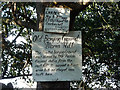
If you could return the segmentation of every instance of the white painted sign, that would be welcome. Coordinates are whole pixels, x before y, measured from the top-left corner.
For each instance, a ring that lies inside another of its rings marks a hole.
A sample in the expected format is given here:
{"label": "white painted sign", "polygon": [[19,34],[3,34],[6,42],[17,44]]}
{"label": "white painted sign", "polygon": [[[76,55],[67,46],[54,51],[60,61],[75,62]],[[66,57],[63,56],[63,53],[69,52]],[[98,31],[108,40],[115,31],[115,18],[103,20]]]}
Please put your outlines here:
{"label": "white painted sign", "polygon": [[70,14],[70,10],[66,8],[46,8],[45,10],[44,25],[44,30],[45,32],[49,32],[64,33],[68,33],[69,32],[69,28]]}
{"label": "white painted sign", "polygon": [[33,77],[35,80],[36,81],[72,81],[81,80],[82,76],[82,49],[81,36],[81,32],[79,31],[71,31],[67,34],[56,34],[40,32],[33,32],[32,37],[32,59],[33,65],[32,63],[33,69]]}

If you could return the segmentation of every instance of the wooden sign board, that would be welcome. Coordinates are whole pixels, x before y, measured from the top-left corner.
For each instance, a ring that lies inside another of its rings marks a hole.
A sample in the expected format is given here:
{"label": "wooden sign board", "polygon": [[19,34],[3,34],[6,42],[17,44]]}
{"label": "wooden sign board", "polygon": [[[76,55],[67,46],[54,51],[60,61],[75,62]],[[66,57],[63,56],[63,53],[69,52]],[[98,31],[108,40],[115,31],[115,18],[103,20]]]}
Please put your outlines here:
{"label": "wooden sign board", "polygon": [[45,10],[44,25],[44,31],[47,32],[63,33],[68,33],[69,32],[69,28],[70,14],[70,10],[66,8],[46,8]]}
{"label": "wooden sign board", "polygon": [[55,34],[51,33],[37,32],[33,32],[32,37],[32,59],[33,73],[33,77],[35,81],[76,81],[81,80],[82,76],[82,47],[81,36],[81,32],[79,31],[70,31],[70,33],[66,34]]}

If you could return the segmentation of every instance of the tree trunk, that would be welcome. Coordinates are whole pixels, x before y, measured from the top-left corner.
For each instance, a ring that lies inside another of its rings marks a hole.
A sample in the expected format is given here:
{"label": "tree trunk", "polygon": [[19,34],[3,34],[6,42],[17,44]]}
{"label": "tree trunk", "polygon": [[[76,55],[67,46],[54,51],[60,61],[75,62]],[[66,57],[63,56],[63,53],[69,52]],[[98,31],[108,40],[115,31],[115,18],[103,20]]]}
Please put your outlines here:
{"label": "tree trunk", "polygon": [[61,81],[63,82],[37,82],[37,90],[63,90],[61,89],[66,90],[70,90],[70,82],[65,82]]}
{"label": "tree trunk", "polygon": [[[66,90],[70,90],[70,82],[57,81],[55,82],[37,82],[37,89],[35,90],[63,90],[61,89]],[[37,2],[36,4],[37,18],[37,30],[35,31],[42,31],[43,29],[43,21],[45,8],[42,3],[38,2],[40,3]]]}
{"label": "tree trunk", "polygon": [[[37,82],[37,90],[59,90],[57,89],[62,90],[62,89],[65,90],[70,90],[70,82],[66,81],[68,82],[58,81],[56,82]],[[84,5],[83,2],[78,3],[74,3],[74,5],[71,1],[72,4],[68,3],[64,3],[64,4],[69,5],[72,10],[70,14],[70,21],[69,30],[72,31],[74,27],[75,18],[79,13],[81,11],[85,9],[89,4],[87,1]],[[44,16],[45,6],[49,6],[50,3],[47,2],[43,4],[44,3],[39,2],[39,4],[37,1],[36,5],[37,17],[37,30],[35,31],[42,31],[43,29],[43,20]],[[58,3],[60,4],[59,6],[60,8],[63,3]]]}

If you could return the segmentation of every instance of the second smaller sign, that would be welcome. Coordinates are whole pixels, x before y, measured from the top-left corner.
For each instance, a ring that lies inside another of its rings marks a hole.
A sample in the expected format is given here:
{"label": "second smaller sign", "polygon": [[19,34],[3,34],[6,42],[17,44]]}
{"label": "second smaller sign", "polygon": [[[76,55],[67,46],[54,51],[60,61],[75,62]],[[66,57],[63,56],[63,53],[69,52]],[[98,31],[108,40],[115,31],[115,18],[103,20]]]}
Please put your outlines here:
{"label": "second smaller sign", "polygon": [[63,33],[68,33],[69,32],[69,28],[70,14],[70,10],[66,8],[46,8],[45,10],[44,25],[44,31],[47,32]]}

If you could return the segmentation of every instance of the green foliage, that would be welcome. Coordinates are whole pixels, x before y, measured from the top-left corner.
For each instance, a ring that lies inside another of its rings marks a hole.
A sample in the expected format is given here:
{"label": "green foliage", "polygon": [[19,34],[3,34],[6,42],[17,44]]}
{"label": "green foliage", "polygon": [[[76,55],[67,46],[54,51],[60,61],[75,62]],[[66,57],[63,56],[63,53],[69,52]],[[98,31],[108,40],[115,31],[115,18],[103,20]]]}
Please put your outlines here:
{"label": "green foliage", "polygon": [[[13,16],[13,12],[11,10],[12,6],[9,6],[13,4],[11,3],[3,3],[2,6],[3,6],[2,11],[2,22],[3,22],[2,26],[2,30],[3,36],[2,34],[3,39],[2,56],[2,70],[3,74],[2,78],[5,78],[10,77],[10,78],[14,77],[23,76],[23,79],[25,75],[29,76],[31,74],[30,72],[31,58],[31,40],[30,41],[31,33],[31,29],[27,28],[26,28],[23,26],[17,25]],[[16,17],[20,18],[22,21],[24,18],[31,17],[31,18],[33,17],[33,21],[35,21],[35,17],[34,17],[30,15],[35,11],[27,9],[30,7],[34,7],[34,3],[15,3],[17,4],[16,9],[17,9],[15,13],[16,13]],[[27,42],[22,42],[22,40],[20,44],[16,43],[17,38],[19,38],[20,37],[25,38]],[[11,43],[9,40],[10,36],[15,37],[13,41]],[[27,17],[23,16],[24,13],[25,15],[26,13]],[[22,15],[17,15],[20,14]]]}
{"label": "green foliage", "polygon": [[[112,81],[113,84],[115,81],[115,84],[118,88],[118,83],[120,74],[118,68],[120,65],[120,56],[119,58],[120,52],[119,50],[120,46],[120,31],[119,33],[120,27],[120,8],[119,3],[94,3],[91,5],[85,10],[81,12],[80,11],[80,15],[76,17],[75,30],[80,30],[82,31],[83,51],[83,74],[85,78],[85,82],[86,82],[88,86],[92,87],[98,84],[100,84],[102,88],[103,87],[111,87],[110,84],[110,82],[107,82],[108,79]],[[96,82],[93,84],[91,83]],[[98,83],[99,81],[100,83]]]}

